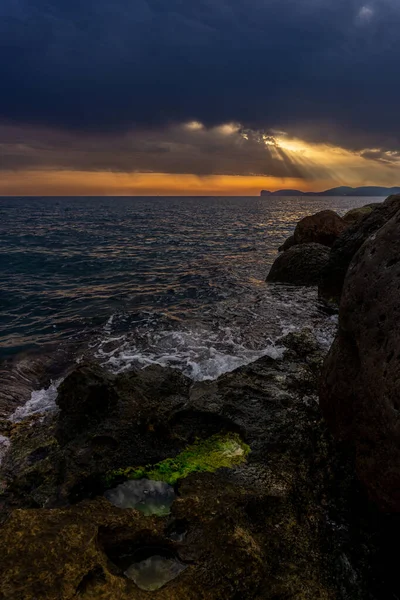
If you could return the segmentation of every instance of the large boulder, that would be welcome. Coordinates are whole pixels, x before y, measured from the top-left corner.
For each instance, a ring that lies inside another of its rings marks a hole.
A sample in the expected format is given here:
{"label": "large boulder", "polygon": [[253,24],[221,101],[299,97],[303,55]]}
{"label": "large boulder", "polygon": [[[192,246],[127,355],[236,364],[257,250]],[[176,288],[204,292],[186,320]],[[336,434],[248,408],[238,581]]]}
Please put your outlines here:
{"label": "large boulder", "polygon": [[319,286],[319,298],[329,305],[337,305],[339,303],[346,274],[351,261],[366,240],[375,233],[393,217],[400,209],[400,195],[395,195],[388,198],[371,212],[355,223],[343,232],[333,246],[330,255],[329,260],[324,268]]}
{"label": "large boulder", "polygon": [[[400,274],[400,210],[396,215],[374,235],[365,242],[352,261],[345,280],[340,308],[339,332],[324,366],[320,394],[320,402],[327,421],[336,437],[354,447],[358,474],[373,500],[384,510],[400,512]],[[374,230],[399,204],[400,198],[389,200],[377,215],[366,219],[360,232],[354,231],[358,243],[366,233]]]}
{"label": "large boulder", "polygon": [[343,220],[350,226],[359,221],[367,215],[369,215],[375,208],[379,207],[381,203],[370,203],[372,204],[365,205],[361,207],[355,208],[349,211],[343,216]]}
{"label": "large boulder", "polygon": [[320,279],[323,270],[329,258],[329,249],[324,245],[312,243],[314,244],[303,244],[289,248],[288,250],[278,256],[271,269],[267,277],[267,281],[272,282],[278,282],[296,285],[302,285],[306,286],[317,285]]}
{"label": "large boulder", "polygon": [[304,218],[297,224],[294,234],[294,244],[301,244],[316,243],[331,247],[342,232],[347,226],[341,217],[333,211],[326,210]]}

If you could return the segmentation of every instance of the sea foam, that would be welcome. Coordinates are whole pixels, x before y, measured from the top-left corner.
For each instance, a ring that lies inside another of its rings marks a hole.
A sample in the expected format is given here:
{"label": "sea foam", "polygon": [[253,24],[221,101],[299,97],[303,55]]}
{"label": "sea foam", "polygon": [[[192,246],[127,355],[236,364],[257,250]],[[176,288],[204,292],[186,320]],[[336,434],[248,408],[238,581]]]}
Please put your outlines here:
{"label": "sea foam", "polygon": [[63,379],[59,379],[53,383],[46,389],[32,391],[31,396],[27,403],[22,406],[17,408],[15,412],[8,418],[13,422],[19,422],[33,415],[45,413],[49,411],[54,411],[57,409],[56,402],[58,388]]}

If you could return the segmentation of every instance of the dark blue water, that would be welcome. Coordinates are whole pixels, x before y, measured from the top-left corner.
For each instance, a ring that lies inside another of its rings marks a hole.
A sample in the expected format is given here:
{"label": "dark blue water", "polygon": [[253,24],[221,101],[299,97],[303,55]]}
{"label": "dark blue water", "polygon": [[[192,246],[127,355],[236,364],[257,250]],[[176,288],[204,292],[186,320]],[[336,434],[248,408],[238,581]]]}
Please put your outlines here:
{"label": "dark blue water", "polygon": [[[0,198],[0,356],[5,357],[27,350],[39,349],[73,340],[83,341],[97,357],[115,367],[123,368],[133,362],[160,361],[164,364],[184,362],[188,370],[195,374],[202,348],[209,362],[213,350],[217,353],[214,361],[229,359],[234,366],[236,356],[255,356],[283,330],[300,325],[304,314],[315,309],[315,291],[305,291],[289,298],[288,292],[265,284],[265,278],[278,246],[292,231],[299,218],[330,207],[340,213],[373,200],[362,198],[99,198]],[[223,365],[208,364],[207,369],[224,371]]]}

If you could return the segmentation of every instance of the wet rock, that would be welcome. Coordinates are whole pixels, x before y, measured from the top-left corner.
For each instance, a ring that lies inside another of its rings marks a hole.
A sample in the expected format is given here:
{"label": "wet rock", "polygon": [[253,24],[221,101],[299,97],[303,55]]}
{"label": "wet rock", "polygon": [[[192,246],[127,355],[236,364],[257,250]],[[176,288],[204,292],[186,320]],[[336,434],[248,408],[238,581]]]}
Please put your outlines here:
{"label": "wet rock", "polygon": [[[325,417],[337,438],[351,444],[355,448],[357,471],[360,478],[368,490],[371,497],[384,510],[400,512],[400,378],[400,327],[399,323],[400,303],[400,211],[396,215],[365,242],[350,264],[344,285],[340,309],[339,333],[326,361],[322,378],[320,398]],[[393,202],[400,208],[400,197]],[[386,215],[390,206],[386,205]]]}
{"label": "wet rock", "polygon": [[294,244],[308,244],[313,243],[320,244],[331,247],[342,232],[346,228],[346,224],[338,214],[330,210],[325,210],[303,219],[297,224],[294,234]]}
{"label": "wet rock", "polygon": [[96,365],[82,365],[72,372],[59,386],[56,403],[60,409],[59,432],[60,439],[64,440],[74,436],[81,431],[87,429],[91,424],[99,421],[112,411],[117,401],[117,396],[113,386],[113,377]]}
{"label": "wet rock", "polygon": [[0,475],[4,485],[3,494],[0,498],[0,506],[3,505],[3,510],[0,514],[0,522],[6,518],[8,510],[13,506],[13,500],[6,495],[9,493],[18,497],[25,496],[24,507],[31,507],[43,506],[52,499],[56,493],[56,483],[59,477],[59,466],[58,461],[55,457],[55,452],[58,446],[55,436],[55,423],[51,420],[42,419],[38,416],[34,416],[20,423],[13,425],[9,436],[9,443],[7,451],[3,456]]}
{"label": "wet rock", "polygon": [[7,437],[9,437],[11,433],[13,425],[8,419],[0,419],[0,435]]}
{"label": "wet rock", "polygon": [[343,220],[349,225],[351,225],[362,220],[366,215],[370,215],[375,208],[379,207],[382,203],[372,203],[361,207],[355,208],[349,211],[343,216]]}
{"label": "wet rock", "polygon": [[329,306],[337,306],[340,301],[344,281],[350,263],[355,255],[367,239],[374,234],[390,220],[400,209],[400,195],[395,195],[388,198],[368,215],[361,220],[356,222],[342,233],[333,246],[327,264],[323,270],[321,280],[319,286],[319,297]]}
{"label": "wet rock", "polygon": [[308,244],[301,244],[293,247],[278,256],[271,269],[267,277],[267,281],[309,286],[318,284],[323,269],[326,265],[329,258],[329,251],[324,245],[313,243]]}
{"label": "wet rock", "polygon": [[[176,456],[187,446],[193,443],[197,437],[208,438],[219,432],[229,431],[229,422],[218,415],[201,414],[193,413],[190,420],[186,414],[177,422],[173,417],[187,404],[190,381],[178,371],[154,367],[137,372],[131,372],[114,378],[89,367],[79,367],[76,374],[72,373],[65,381],[65,385],[58,399],[61,405],[59,413],[21,423],[15,430],[10,452],[4,457],[3,467],[10,503],[18,502],[24,496],[23,506],[49,506],[64,505],[101,494],[105,491],[102,479],[105,473],[119,469],[140,467],[159,462]],[[90,398],[89,410],[85,409],[82,419],[85,426],[77,419],[80,414],[79,398]],[[31,458],[42,448],[51,448],[44,460],[35,461]],[[99,390],[105,396],[104,409],[96,412],[95,408]],[[110,411],[105,408],[110,406],[108,392],[113,400]],[[79,384],[75,391],[72,385],[76,378]],[[115,485],[126,480],[122,478]],[[85,380],[89,384],[85,390]]]}
{"label": "wet rock", "polygon": [[1,435],[0,436],[0,466],[2,462],[2,460],[10,446],[10,441],[9,437]]}
{"label": "wet rock", "polygon": [[64,343],[50,350],[47,347],[46,352],[23,352],[10,359],[0,360],[0,420],[7,419],[18,409],[22,407],[31,400],[32,392],[49,388],[52,383],[62,378],[67,374],[71,364],[75,365],[75,359],[77,348],[75,343]]}
{"label": "wet rock", "polygon": [[128,481],[112,489],[105,492],[105,498],[115,506],[123,509],[130,508],[138,510],[147,516],[152,515],[165,516],[170,514],[170,509],[176,497],[173,487],[163,482],[144,479],[135,481]]}
{"label": "wet rock", "polygon": [[17,409],[28,402],[30,400],[32,392],[49,386],[52,380],[60,377],[65,371],[65,366],[67,358],[67,350],[63,351],[59,350],[52,356],[27,353],[23,355],[19,355],[13,359],[0,361],[0,420],[7,418]]}
{"label": "wet rock", "polygon": [[283,245],[279,247],[278,251],[281,252],[283,252],[289,249],[293,246],[295,245],[295,240],[294,235],[292,235],[285,241]]}
{"label": "wet rock", "polygon": [[188,532],[189,523],[184,519],[182,520],[176,520],[169,524],[165,530],[165,534],[166,538],[175,542],[183,542]]}

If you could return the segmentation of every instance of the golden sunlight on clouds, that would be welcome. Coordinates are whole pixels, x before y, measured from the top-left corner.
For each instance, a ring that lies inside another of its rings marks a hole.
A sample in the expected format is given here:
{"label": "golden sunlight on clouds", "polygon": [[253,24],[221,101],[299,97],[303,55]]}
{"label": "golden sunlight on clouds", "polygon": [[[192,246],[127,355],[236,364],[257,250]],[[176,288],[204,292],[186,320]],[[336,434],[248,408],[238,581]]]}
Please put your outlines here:
{"label": "golden sunlight on clouds", "polygon": [[[400,161],[396,153],[386,152],[386,161],[374,160],[367,158],[360,153],[321,143],[317,144],[311,144],[295,138],[291,138],[283,133],[277,133],[274,137],[262,136],[269,150],[279,156],[279,152],[283,150],[304,176],[305,184],[300,188],[312,191],[316,189],[323,191],[324,187],[333,187],[339,185],[348,185],[353,187],[374,185],[391,186],[399,185],[399,175]],[[371,153],[375,152],[379,154],[379,150],[372,150]],[[312,185],[306,185],[312,180]]]}
{"label": "golden sunlight on clouds", "polygon": [[141,195],[228,195],[236,196],[259,195],[261,189],[277,189],[281,187],[298,187],[302,185],[302,179],[278,179],[273,177],[245,176],[230,176],[218,175],[201,177],[193,175],[178,175],[158,173],[131,173],[64,171],[23,171],[21,172],[3,172],[0,181],[0,195]]}
{"label": "golden sunlight on clouds", "polygon": [[[201,123],[193,121],[180,127],[195,136],[172,145],[176,152],[169,162],[164,162],[158,170],[178,169],[185,165],[186,169],[196,168],[202,160],[202,168],[208,167],[210,173],[215,169],[226,169],[230,174],[197,175],[188,170],[183,174],[168,172],[153,173],[139,166],[140,153],[129,155],[129,151],[124,146],[112,155],[121,157],[120,164],[128,170],[109,168],[110,157],[107,152],[96,168],[88,161],[84,167],[74,170],[74,166],[83,165],[86,158],[102,158],[101,151],[94,152],[93,146],[89,146],[75,157],[75,165],[51,166],[50,158],[55,156],[54,152],[43,153],[31,148],[29,152],[38,153],[43,163],[35,168],[8,169],[0,172],[0,195],[221,195],[234,196],[259,195],[261,189],[277,190],[283,188],[293,188],[305,191],[319,191],[340,185],[359,186],[368,185],[399,186],[400,154],[373,149],[357,152],[320,143],[313,144],[291,137],[283,132],[262,133],[243,130],[235,123],[225,124],[209,130],[216,133],[216,138],[211,137],[211,148],[218,149],[214,154],[201,145],[207,135],[207,131]],[[192,163],[185,163],[185,158],[193,152]],[[231,174],[245,169],[248,173],[240,175]],[[169,158],[171,154],[161,154],[162,159]],[[221,145],[220,139],[230,142]],[[16,154],[15,143],[11,150]],[[209,162],[204,164],[205,156]],[[277,176],[279,170],[282,177]]]}
{"label": "golden sunlight on clouds", "polygon": [[[221,135],[226,136],[234,134],[239,132],[241,128],[240,124],[234,123],[224,123],[226,124],[219,125],[212,128],[211,130]],[[183,125],[183,128],[189,131],[195,132],[205,130],[205,128],[203,124],[197,121],[191,121]]]}

